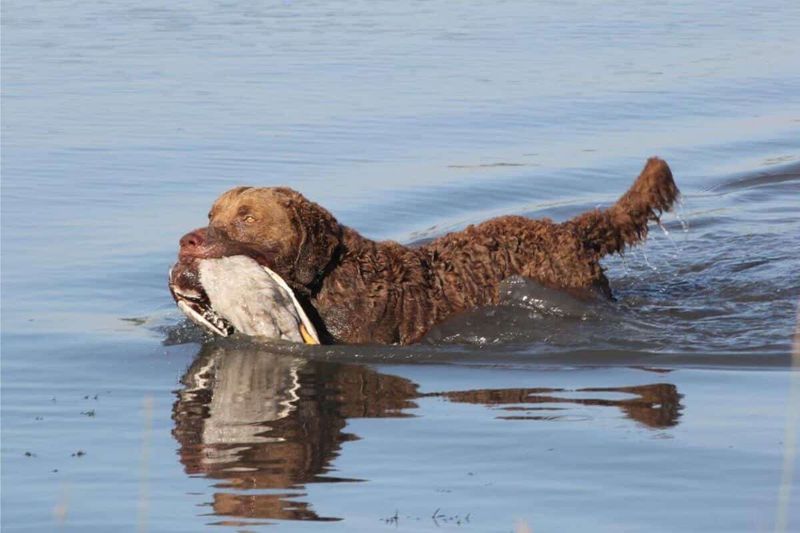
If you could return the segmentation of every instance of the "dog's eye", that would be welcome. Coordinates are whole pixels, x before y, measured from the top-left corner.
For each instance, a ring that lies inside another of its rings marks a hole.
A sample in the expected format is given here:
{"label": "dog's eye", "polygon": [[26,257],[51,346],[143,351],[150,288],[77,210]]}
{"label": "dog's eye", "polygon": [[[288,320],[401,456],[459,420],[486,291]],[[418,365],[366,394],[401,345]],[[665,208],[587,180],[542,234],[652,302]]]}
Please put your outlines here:
{"label": "dog's eye", "polygon": [[243,217],[243,221],[248,224],[251,223],[255,222],[256,218],[252,215],[247,215]]}
{"label": "dog's eye", "polygon": [[209,220],[213,219],[212,218],[212,212],[209,212],[208,215],[207,214]]}

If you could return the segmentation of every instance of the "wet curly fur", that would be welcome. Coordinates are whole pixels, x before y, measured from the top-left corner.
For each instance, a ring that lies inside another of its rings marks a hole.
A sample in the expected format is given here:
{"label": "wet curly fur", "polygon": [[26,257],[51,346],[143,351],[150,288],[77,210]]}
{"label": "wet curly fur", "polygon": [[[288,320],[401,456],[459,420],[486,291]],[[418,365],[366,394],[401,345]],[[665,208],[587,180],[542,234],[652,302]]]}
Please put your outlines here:
{"label": "wet curly fur", "polygon": [[668,165],[661,159],[651,157],[631,188],[610,208],[586,212],[563,223],[519,216],[502,216],[444,236],[420,247],[408,247],[392,241],[376,242],[341,224],[326,210],[289,188],[256,189],[244,187],[225,192],[213,206],[207,231],[194,232],[203,250],[186,253],[207,257],[247,252],[277,271],[296,291],[325,341],[339,343],[413,343],[419,341],[433,325],[458,312],[498,303],[500,282],[512,275],[521,275],[546,286],[568,290],[575,294],[599,293],[611,298],[611,289],[599,260],[647,238],[648,222],[657,220],[662,212],[670,209],[679,194]]}

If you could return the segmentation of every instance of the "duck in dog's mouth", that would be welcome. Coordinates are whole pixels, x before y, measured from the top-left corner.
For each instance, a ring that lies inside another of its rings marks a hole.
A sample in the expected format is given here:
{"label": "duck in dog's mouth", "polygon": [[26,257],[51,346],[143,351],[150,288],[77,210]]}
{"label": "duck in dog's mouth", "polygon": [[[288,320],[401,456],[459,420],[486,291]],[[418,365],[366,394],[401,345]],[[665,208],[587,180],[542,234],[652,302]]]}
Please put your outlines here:
{"label": "duck in dog's mouth", "polygon": [[277,273],[244,254],[215,258],[183,258],[169,270],[169,288],[179,308],[192,321],[214,334],[226,337],[236,332],[251,336],[257,336],[309,344],[319,344],[318,334],[291,289]]}

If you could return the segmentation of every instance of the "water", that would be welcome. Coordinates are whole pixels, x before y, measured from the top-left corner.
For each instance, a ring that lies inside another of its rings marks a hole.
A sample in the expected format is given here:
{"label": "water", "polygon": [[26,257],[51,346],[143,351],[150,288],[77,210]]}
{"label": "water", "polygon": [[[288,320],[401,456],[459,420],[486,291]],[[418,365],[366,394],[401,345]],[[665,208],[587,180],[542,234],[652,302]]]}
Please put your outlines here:
{"label": "water", "polygon": [[[158,3],[71,2],[25,3],[14,0],[2,4],[2,526],[10,531],[198,530],[212,523],[233,530],[358,530],[536,530],[796,530],[800,472],[796,463],[798,386],[790,355],[800,289],[800,59],[800,8],[793,2],[644,5],[637,3],[532,3],[203,2],[165,7]],[[182,320],[165,287],[180,235],[202,224],[213,198],[233,184],[290,185],[327,207],[343,222],[374,238],[418,242],[501,213],[562,218],[614,201],[653,153],[669,161],[683,195],[682,219],[665,216],[669,239],[655,226],[647,246],[605,262],[618,301],[589,305],[518,282],[509,283],[505,306],[455,317],[418,346],[295,348],[209,341]]]}

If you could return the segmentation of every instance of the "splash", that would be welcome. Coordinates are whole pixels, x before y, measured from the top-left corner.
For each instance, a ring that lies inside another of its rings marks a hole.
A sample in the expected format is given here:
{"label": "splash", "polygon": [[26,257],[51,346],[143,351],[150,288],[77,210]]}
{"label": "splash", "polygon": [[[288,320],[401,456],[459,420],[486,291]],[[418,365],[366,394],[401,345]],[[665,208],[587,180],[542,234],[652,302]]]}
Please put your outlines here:
{"label": "splash", "polygon": [[641,252],[645,265],[655,272],[658,272],[658,268],[654,266],[654,265],[650,263],[648,256],[644,247],[638,249],[641,251]]}
{"label": "splash", "polygon": [[627,261],[626,257],[624,253],[620,253],[619,256],[623,270],[626,276],[630,274],[630,270],[628,268]]}
{"label": "splash", "polygon": [[673,248],[673,255],[672,253],[673,258],[677,258],[678,254],[681,250],[680,246],[676,242],[671,235],[669,231],[666,227],[662,222],[661,219],[658,219],[657,224],[660,229],[664,235],[671,244]]}
{"label": "splash", "polygon": [[676,202],[678,208],[675,210],[675,214],[676,218],[680,223],[684,234],[688,234],[690,228],[688,218],[684,216],[686,212],[685,205],[681,197],[679,196]]}

